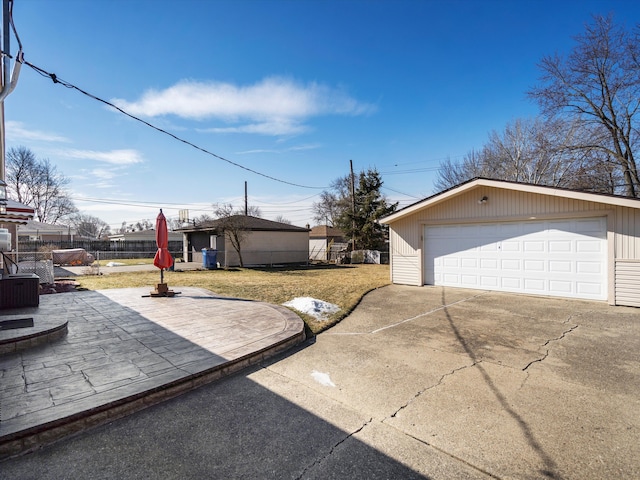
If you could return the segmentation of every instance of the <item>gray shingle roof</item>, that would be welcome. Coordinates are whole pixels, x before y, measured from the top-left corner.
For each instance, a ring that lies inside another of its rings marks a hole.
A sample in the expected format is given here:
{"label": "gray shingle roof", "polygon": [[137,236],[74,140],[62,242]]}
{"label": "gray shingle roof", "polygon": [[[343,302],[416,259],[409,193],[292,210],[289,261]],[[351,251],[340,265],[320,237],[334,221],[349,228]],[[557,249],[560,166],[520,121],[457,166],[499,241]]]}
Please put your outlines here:
{"label": "gray shingle roof", "polygon": [[[244,222],[245,230],[254,231],[280,231],[303,232],[308,232],[309,229],[288,224],[273,221],[257,217],[240,215],[233,215],[230,219]],[[222,220],[218,219],[215,220],[203,222],[194,226],[184,227],[176,230],[183,232],[210,231],[218,230],[223,222]]]}

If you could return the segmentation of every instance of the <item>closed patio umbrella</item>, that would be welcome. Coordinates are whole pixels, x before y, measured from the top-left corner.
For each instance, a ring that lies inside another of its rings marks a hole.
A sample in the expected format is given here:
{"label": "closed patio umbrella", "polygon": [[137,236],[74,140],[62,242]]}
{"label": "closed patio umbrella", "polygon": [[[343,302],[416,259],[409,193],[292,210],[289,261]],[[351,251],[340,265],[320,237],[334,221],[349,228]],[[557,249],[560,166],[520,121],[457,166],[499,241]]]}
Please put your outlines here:
{"label": "closed patio umbrella", "polygon": [[164,284],[163,277],[163,270],[170,267],[173,265],[173,259],[168,249],[168,231],[165,217],[161,208],[156,220],[156,241],[158,249],[154,258],[154,265],[160,269],[161,276],[160,277],[160,284]]}

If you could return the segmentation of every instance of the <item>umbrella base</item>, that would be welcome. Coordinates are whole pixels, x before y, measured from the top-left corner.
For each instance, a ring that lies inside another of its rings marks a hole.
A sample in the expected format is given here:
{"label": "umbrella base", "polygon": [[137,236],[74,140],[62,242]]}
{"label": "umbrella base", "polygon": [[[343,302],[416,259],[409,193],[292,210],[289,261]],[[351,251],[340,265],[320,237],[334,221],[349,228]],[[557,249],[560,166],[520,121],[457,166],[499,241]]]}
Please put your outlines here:
{"label": "umbrella base", "polygon": [[154,290],[150,292],[150,296],[155,297],[171,297],[175,295],[175,291],[169,290],[168,285],[165,283],[157,283],[156,286],[155,290]]}

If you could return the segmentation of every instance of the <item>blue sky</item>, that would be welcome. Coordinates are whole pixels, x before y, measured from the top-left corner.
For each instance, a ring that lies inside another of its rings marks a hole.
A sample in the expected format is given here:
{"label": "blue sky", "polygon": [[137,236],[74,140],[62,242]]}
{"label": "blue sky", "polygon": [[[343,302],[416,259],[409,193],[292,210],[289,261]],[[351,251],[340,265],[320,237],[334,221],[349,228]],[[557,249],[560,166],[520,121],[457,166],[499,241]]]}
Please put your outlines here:
{"label": "blue sky", "polygon": [[210,152],[265,175],[257,175],[181,143],[24,67],[17,88],[5,101],[7,148],[24,146],[53,163],[70,181],[68,191],[81,212],[100,217],[114,228],[143,219],[154,219],[160,206],[169,218],[177,218],[179,209],[189,209],[191,217],[211,212],[215,202],[243,206],[244,182],[248,182],[249,203],[259,207],[267,219],[281,215],[300,226],[313,222],[310,205],[331,181],[348,173],[351,159],[357,172],[375,166],[382,174],[385,195],[404,206],[434,193],[433,184],[439,162],[447,157],[457,161],[474,148],[481,148],[492,130],[501,131],[511,120],[538,115],[537,107],[526,98],[526,91],[538,82],[537,64],[544,55],[568,52],[592,15],[612,13],[629,28],[640,22],[640,3],[632,0],[518,1],[338,1],[72,0],[15,0],[14,19],[27,61]]}

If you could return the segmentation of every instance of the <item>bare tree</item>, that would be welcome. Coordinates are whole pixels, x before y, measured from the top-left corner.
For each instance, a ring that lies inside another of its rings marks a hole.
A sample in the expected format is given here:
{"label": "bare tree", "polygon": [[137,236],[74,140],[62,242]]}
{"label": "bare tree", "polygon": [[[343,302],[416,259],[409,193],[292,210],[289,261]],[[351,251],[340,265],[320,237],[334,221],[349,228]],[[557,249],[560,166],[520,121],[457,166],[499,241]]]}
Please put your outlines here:
{"label": "bare tree", "polygon": [[508,124],[503,133],[492,132],[483,151],[485,165],[495,178],[528,183],[560,187],[569,185],[573,177],[573,173],[581,167],[581,158],[575,155],[571,147],[575,142],[578,131],[573,124],[561,120],[536,118],[524,120],[518,119]]}
{"label": "bare tree", "polygon": [[620,177],[612,169],[611,159],[606,158],[602,151],[592,148],[586,148],[584,136],[587,132],[579,121],[569,121],[558,118],[545,119],[537,118],[524,120],[518,119],[508,124],[502,132],[492,131],[487,142],[480,151],[473,151],[465,156],[462,162],[454,163],[449,160],[442,161],[435,184],[437,189],[444,190],[476,177],[481,177],[607,193],[612,193]]}
{"label": "bare tree", "polygon": [[330,184],[330,189],[321,192],[319,201],[312,204],[313,219],[320,224],[326,224],[330,226],[335,226],[339,219],[345,211],[351,208],[350,176],[346,175],[335,180]]}
{"label": "bare tree", "polygon": [[176,230],[182,227],[183,225],[180,219],[176,218],[167,218],[167,223],[169,230]]}
{"label": "bare tree", "polygon": [[76,230],[79,235],[95,239],[102,239],[110,234],[110,226],[105,222],[99,218],[87,214],[77,213],[70,218],[70,223]]}
{"label": "bare tree", "polygon": [[142,231],[154,229],[155,225],[155,223],[148,219],[142,219],[133,224],[133,230],[131,231]]}
{"label": "bare tree", "polygon": [[6,178],[8,196],[19,202],[33,207],[35,211],[35,216],[39,222],[54,223],[78,211],[65,189],[69,182],[65,176],[58,172],[48,159],[40,160],[26,147],[11,148],[7,153]]}
{"label": "bare tree", "polygon": [[576,38],[577,44],[566,58],[557,54],[543,58],[539,66],[542,71],[541,84],[527,92],[537,102],[546,116],[563,115],[578,119],[589,130],[588,140],[577,146],[589,150],[596,149],[603,153],[606,162],[614,161],[624,179],[624,189],[627,196],[635,197],[639,194],[640,182],[634,152],[638,145],[640,135],[638,117],[640,106],[640,26],[633,33],[615,24],[611,15],[606,17],[595,15],[593,24],[587,25],[585,33]]}
{"label": "bare tree", "polygon": [[191,222],[194,225],[212,221],[214,220],[214,217],[210,215],[206,214],[202,214],[202,215],[197,216],[192,219]]}
{"label": "bare tree", "polygon": [[217,206],[215,212],[219,228],[224,231],[225,238],[229,241],[236,252],[239,259],[240,267],[244,267],[242,255],[242,249],[243,243],[249,233],[247,229],[248,221],[249,217],[244,215],[244,210],[240,211],[235,210],[231,204],[224,204]]}
{"label": "bare tree", "polygon": [[292,225],[292,222],[286,218],[282,215],[279,215],[273,220],[280,223]]}
{"label": "bare tree", "polygon": [[[261,209],[257,206],[248,205],[247,210],[247,214],[250,216],[261,218],[262,217],[262,213]],[[243,212],[238,212],[238,214],[244,214],[244,210]]]}
{"label": "bare tree", "polygon": [[473,151],[466,155],[461,163],[454,163],[447,159],[441,163],[435,186],[440,190],[444,190],[476,177],[483,177],[520,182],[558,186],[566,186],[570,177],[569,172],[576,167],[574,159],[564,147],[566,141],[565,136],[571,136],[570,132],[566,131],[567,125],[559,121],[544,121],[540,119],[517,119],[507,125],[502,132],[492,131],[487,142],[479,151]]}
{"label": "bare tree", "polygon": [[477,177],[491,177],[491,173],[485,165],[480,154],[476,151],[472,151],[463,157],[463,161],[459,163],[452,162],[449,157],[440,163],[437,177],[434,183],[435,188],[439,191],[443,191],[453,187],[459,184]]}

